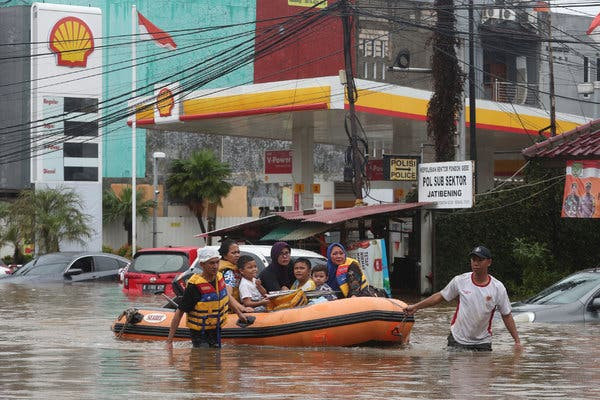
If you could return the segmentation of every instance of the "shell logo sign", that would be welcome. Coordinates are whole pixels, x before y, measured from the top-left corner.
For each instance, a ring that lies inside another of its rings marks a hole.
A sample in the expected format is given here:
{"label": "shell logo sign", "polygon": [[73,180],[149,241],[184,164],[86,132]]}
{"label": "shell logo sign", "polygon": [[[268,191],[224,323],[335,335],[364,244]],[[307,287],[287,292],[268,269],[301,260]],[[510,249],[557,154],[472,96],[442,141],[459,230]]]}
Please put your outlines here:
{"label": "shell logo sign", "polygon": [[171,116],[175,103],[174,99],[173,94],[170,89],[166,88],[162,88],[157,95],[156,104],[160,117],[166,117]]}
{"label": "shell logo sign", "polygon": [[69,67],[86,67],[88,58],[94,49],[94,40],[92,32],[88,25],[81,19],[74,17],[66,17],[59,20],[53,27],[50,33],[49,44],[51,51],[57,54],[57,65]]}

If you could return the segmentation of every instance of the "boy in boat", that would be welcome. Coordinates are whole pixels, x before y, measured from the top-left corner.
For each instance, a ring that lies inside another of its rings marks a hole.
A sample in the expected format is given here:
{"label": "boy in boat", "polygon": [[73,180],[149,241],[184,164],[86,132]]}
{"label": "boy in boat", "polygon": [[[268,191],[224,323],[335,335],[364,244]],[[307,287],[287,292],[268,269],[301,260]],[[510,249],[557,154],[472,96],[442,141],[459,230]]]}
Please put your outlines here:
{"label": "boy in boat", "polygon": [[318,264],[312,267],[311,274],[312,279],[315,283],[315,290],[325,292],[331,292],[331,294],[325,294],[314,300],[318,300],[322,298],[321,297],[329,301],[338,299],[337,297],[333,292],[332,288],[326,283],[328,280],[328,270],[327,265],[322,264]]}
{"label": "boy in boat", "polygon": [[315,290],[316,286],[314,281],[311,278],[311,262],[307,258],[301,257],[294,262],[293,267],[293,272],[296,279],[292,285],[291,290],[301,289],[305,292]]}
{"label": "boy in boat", "polygon": [[[226,320],[229,307],[229,299],[223,275],[218,272],[220,256],[216,249],[204,248],[198,252],[197,258],[202,269],[202,274],[196,273],[189,278],[182,298],[172,320],[166,345],[171,349],[173,339],[183,314],[187,313],[187,326],[190,330],[191,341],[194,347],[220,347],[220,329]],[[245,316],[237,308],[235,309],[241,320],[246,320]]]}
{"label": "boy in boat", "polygon": [[265,312],[267,311],[266,307],[270,301],[265,297],[267,293],[260,280],[256,278],[258,270],[256,262],[251,256],[243,255],[238,259],[237,266],[241,274],[241,278],[239,286],[239,293],[242,304],[246,307],[252,307],[255,312]]}

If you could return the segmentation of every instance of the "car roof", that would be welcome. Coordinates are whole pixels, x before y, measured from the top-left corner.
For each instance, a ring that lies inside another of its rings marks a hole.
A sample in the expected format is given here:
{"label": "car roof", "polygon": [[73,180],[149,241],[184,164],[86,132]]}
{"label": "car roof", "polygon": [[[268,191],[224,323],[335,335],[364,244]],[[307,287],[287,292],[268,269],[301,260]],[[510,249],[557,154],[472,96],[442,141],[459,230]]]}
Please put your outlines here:
{"label": "car roof", "polygon": [[126,258],[112,253],[98,252],[79,252],[68,251],[64,252],[57,252],[44,254],[35,258],[40,259],[41,257],[48,258],[53,258],[67,260],[73,260],[80,257],[89,256],[106,256],[122,260],[127,262],[131,262]]}
{"label": "car roof", "polygon": [[[239,245],[240,251],[245,251],[251,253],[258,254],[266,258],[271,256],[271,250],[272,246],[268,245]],[[302,249],[296,248],[292,248],[292,252],[294,257],[304,257],[319,258],[326,259],[321,255],[313,251]],[[208,248],[218,249],[220,246],[205,246]]]}
{"label": "car roof", "polygon": [[145,248],[137,250],[136,255],[140,253],[162,252],[184,253],[188,254],[197,251],[198,247],[186,246],[170,246],[168,247]]}

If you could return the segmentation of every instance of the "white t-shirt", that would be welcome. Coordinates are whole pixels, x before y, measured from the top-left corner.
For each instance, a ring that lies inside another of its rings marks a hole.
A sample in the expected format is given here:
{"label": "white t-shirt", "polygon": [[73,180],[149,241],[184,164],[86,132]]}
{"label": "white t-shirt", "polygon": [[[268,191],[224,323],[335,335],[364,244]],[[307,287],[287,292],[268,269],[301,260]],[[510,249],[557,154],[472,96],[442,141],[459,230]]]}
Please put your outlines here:
{"label": "white t-shirt", "polygon": [[259,301],[264,297],[260,293],[256,285],[256,278],[253,278],[252,281],[242,277],[240,281],[239,288],[240,299],[249,298],[253,301]]}
{"label": "white t-shirt", "polygon": [[510,302],[504,285],[498,280],[491,276],[487,285],[480,286],[473,282],[471,272],[454,277],[440,293],[447,302],[459,297],[458,304],[451,323],[451,331],[454,338],[458,343],[469,345],[487,343],[491,343],[492,333],[491,328],[493,316],[496,309],[503,315],[511,314]]}

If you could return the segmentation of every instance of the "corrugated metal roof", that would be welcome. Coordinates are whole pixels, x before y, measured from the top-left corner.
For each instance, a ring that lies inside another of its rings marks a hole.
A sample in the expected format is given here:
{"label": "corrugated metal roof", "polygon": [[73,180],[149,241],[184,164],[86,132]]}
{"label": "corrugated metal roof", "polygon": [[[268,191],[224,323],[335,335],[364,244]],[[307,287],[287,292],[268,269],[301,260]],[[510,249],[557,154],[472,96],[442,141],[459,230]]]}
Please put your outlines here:
{"label": "corrugated metal roof", "polygon": [[228,227],[219,229],[211,232],[203,233],[195,235],[195,237],[199,237],[216,236],[223,235],[232,232],[241,230],[245,228],[253,228],[259,226],[263,226],[269,224],[274,223],[277,219],[275,215],[270,215],[259,219]]}
{"label": "corrugated metal roof", "polygon": [[306,211],[295,211],[276,213],[276,215],[289,220],[300,220],[304,222],[318,222],[326,224],[334,224],[345,221],[359,218],[371,215],[389,213],[421,207],[432,203],[396,203],[377,205],[363,206],[325,210],[317,210],[311,214],[306,214]]}
{"label": "corrugated metal roof", "polygon": [[287,223],[276,228],[260,239],[262,241],[281,241],[279,240],[288,241],[301,240],[326,231],[332,227],[328,224],[316,223],[305,223],[298,221],[299,222]]}
{"label": "corrugated metal roof", "polygon": [[433,203],[396,203],[327,210],[318,210],[311,213],[304,211],[295,211],[276,213],[260,219],[198,235],[195,237],[218,236],[239,236],[247,239],[264,241],[277,240],[300,240],[331,229],[333,225],[349,220],[380,214],[392,213],[427,206]]}
{"label": "corrugated metal roof", "polygon": [[533,145],[523,150],[522,153],[526,158],[573,159],[600,159],[600,119],[598,119],[560,135],[552,137],[542,142]]}

